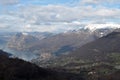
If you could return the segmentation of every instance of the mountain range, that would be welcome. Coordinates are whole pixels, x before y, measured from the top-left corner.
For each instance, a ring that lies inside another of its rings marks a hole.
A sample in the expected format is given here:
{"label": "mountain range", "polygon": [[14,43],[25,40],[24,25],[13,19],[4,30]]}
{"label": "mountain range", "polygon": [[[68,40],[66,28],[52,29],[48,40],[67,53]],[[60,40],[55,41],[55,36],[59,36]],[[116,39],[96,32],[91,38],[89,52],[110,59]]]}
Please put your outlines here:
{"label": "mountain range", "polygon": [[[2,32],[0,36],[0,41],[2,45],[1,44],[1,49],[3,49],[8,52],[10,52],[16,57],[18,57],[25,60],[29,61],[38,57],[42,59],[46,59],[51,58],[64,54],[68,54],[72,51],[73,51],[78,48],[86,44],[104,36],[105,36],[115,30],[118,27],[98,27],[100,26],[93,28],[95,29],[91,29],[91,27],[87,26],[77,30],[71,30],[63,33],[55,34],[57,33],[40,32],[18,32],[4,33]],[[44,58],[41,58],[41,56],[43,57],[44,55]],[[90,26],[95,26],[93,25],[92,25]]]}
{"label": "mountain range", "polygon": [[[20,33],[10,34],[5,37],[7,35],[3,34],[2,33],[0,37],[1,43],[5,42],[4,44],[6,49],[6,47],[16,52],[15,53],[11,53],[13,52],[8,50],[4,50],[12,54],[9,54],[1,50],[0,51],[0,79],[3,80],[119,80],[120,72],[119,73],[120,67],[120,51],[119,49],[120,45],[119,40],[120,42],[120,29],[116,29],[116,30],[109,28],[95,29],[94,31],[87,28],[87,29],[74,30],[63,33],[57,34],[53,34],[45,33],[41,34],[34,32],[36,33]],[[31,62],[27,62],[22,60],[21,59],[27,60],[25,59],[29,57],[28,61],[30,61]],[[2,43],[1,46],[3,46]]]}
{"label": "mountain range", "polygon": [[111,53],[118,54],[116,53],[120,53],[120,48],[119,50],[120,46],[120,42],[119,44],[120,38],[120,32],[114,32],[110,33],[110,34],[103,37],[92,42],[85,45],[84,45],[78,49],[72,52],[71,54],[72,56],[76,55],[74,56],[79,56],[79,58],[88,59],[95,59],[96,58],[99,62],[99,58],[100,60],[103,59],[104,59],[104,57]]}
{"label": "mountain range", "polygon": [[114,67],[115,68],[119,69],[120,61],[120,42],[119,44],[120,38],[120,33],[117,29],[117,31],[115,31],[107,35],[95,40],[96,41],[93,41],[82,46],[72,51],[68,54],[64,55],[64,54],[57,57],[58,58],[53,58],[46,61],[45,60],[41,61],[38,57],[38,59],[34,59],[32,62],[37,64],[38,65],[42,67],[57,68],[61,68],[69,70],[67,71],[73,70],[73,72],[79,72],[79,69],[83,68],[87,68],[101,64],[110,65]]}
{"label": "mountain range", "polygon": [[18,33],[12,37],[11,38],[8,42],[7,45],[8,48],[14,50],[27,52],[29,52],[27,53],[32,52],[34,56],[34,54],[41,55],[41,56],[47,53],[52,54],[50,55],[57,56],[63,54],[67,54],[75,49],[76,49],[87,43],[91,42],[95,40],[112,32],[115,29],[108,29],[110,28],[106,29],[107,28],[103,29],[97,29],[94,31],[90,31],[92,30],[86,29],[74,30],[63,33],[55,34],[49,34],[49,37],[48,34],[43,38],[43,34],[41,39],[39,35],[39,39],[37,35],[37,38],[35,34],[40,35],[37,33]]}

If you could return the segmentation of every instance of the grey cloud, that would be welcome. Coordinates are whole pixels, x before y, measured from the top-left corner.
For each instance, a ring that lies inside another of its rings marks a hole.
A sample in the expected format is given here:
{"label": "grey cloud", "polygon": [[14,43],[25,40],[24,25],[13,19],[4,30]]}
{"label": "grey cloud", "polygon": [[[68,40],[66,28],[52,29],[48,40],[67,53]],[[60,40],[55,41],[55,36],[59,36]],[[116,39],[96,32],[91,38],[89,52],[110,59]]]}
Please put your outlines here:
{"label": "grey cloud", "polygon": [[80,3],[83,4],[97,4],[97,5],[102,3],[113,4],[120,4],[120,0],[81,0]]}
{"label": "grey cloud", "polygon": [[120,9],[113,9],[101,7],[102,8],[96,8],[98,9],[89,6],[79,7],[74,7],[60,6],[53,5],[49,6],[44,6],[46,7],[39,6],[35,7],[37,6],[33,6],[26,8],[25,8],[20,11],[21,13],[19,14],[24,16],[25,19],[26,17],[27,22],[33,23],[37,23],[48,22],[46,23],[55,22],[65,22],[80,21],[86,19],[86,20],[89,19],[98,19],[103,18],[107,20],[107,19],[112,18],[120,18],[119,15],[120,17]]}
{"label": "grey cloud", "polygon": [[[120,9],[118,8],[109,8],[102,6],[95,7],[91,6],[83,6],[85,5],[76,6],[72,7],[63,5],[48,5],[44,6],[36,5],[33,5],[29,6],[22,6],[18,11],[18,12],[9,13],[6,15],[5,16],[7,17],[4,17],[0,18],[1,21],[3,21],[1,25],[3,26],[1,27],[7,27],[7,29],[12,30],[12,29],[16,29],[16,31],[49,31],[64,30],[68,30],[82,26],[82,24],[95,23],[109,23],[107,22],[119,23],[120,21],[116,22],[116,20],[120,20]],[[102,1],[100,0],[90,0],[93,1]],[[2,28],[0,28],[0,29],[4,29]],[[94,2],[97,3],[99,2]],[[86,1],[88,0],[84,0]],[[9,19],[6,19],[7,18]]]}
{"label": "grey cloud", "polygon": [[102,1],[99,0],[82,0],[81,3],[84,4],[97,4]]}
{"label": "grey cloud", "polygon": [[20,1],[18,0],[0,0],[0,5],[9,5],[16,4]]}

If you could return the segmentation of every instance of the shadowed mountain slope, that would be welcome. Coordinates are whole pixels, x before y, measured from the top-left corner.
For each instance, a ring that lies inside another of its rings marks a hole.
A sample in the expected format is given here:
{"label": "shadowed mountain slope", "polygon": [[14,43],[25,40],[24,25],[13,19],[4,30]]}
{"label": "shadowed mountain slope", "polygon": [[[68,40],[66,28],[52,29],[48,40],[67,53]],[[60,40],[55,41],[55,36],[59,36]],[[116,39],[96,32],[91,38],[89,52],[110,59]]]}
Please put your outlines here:
{"label": "shadowed mountain slope", "polygon": [[111,53],[120,53],[120,32],[113,32],[109,34],[108,35],[96,40],[81,47],[74,51],[70,54],[71,56],[78,57],[82,59],[97,60],[98,61],[104,59],[106,59],[106,56],[110,54]]}

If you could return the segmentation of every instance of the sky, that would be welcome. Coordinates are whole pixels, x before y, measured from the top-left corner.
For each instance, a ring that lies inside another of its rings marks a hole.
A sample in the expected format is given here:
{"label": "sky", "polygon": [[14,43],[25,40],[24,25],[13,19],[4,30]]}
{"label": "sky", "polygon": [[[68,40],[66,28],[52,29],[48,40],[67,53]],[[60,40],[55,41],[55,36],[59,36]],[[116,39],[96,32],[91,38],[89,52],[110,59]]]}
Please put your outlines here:
{"label": "sky", "polygon": [[12,32],[16,31],[25,32],[37,31],[42,32],[58,32],[75,29],[78,29],[85,26],[85,25],[96,24],[111,24],[120,24],[120,0],[0,0],[0,31],[3,32]]}

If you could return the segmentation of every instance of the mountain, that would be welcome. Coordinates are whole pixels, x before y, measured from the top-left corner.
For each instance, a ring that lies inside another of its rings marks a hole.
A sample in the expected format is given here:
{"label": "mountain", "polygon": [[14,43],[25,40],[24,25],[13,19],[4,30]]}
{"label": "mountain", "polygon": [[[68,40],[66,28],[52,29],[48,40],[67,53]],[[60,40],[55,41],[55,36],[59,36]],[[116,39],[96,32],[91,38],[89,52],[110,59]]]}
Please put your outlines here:
{"label": "mountain", "polygon": [[86,44],[82,46],[68,54],[59,56],[56,58],[50,59],[46,61],[42,61],[38,59],[33,60],[32,62],[42,67],[44,67],[48,68],[48,67],[52,69],[58,70],[58,69],[62,72],[66,71],[67,72],[75,73],[79,74],[83,76],[82,78],[88,80],[118,80],[120,79],[119,75],[120,76],[120,43],[119,44],[120,38],[120,34],[119,30],[115,30],[115,31],[107,35],[102,37],[103,38],[96,39],[96,40]]}
{"label": "mountain", "polygon": [[13,54],[13,57],[17,57],[21,59],[23,59],[27,61],[31,61],[29,60],[33,59],[37,57],[37,55],[32,53],[33,52],[27,51],[26,51],[29,47],[30,46],[34,44],[40,40],[38,38],[28,34],[29,33],[18,33],[16,34],[10,38],[8,42],[7,43],[6,48],[4,50],[7,52],[9,52]]}
{"label": "mountain", "polygon": [[104,36],[113,31],[113,29],[102,29],[96,30],[93,32],[90,31],[90,30],[84,29],[86,30],[77,30],[77,31],[75,30],[59,34],[55,35],[51,37],[40,40],[40,42],[35,44],[36,45],[32,45],[29,49],[29,50],[34,51],[38,51],[40,53],[47,53],[45,52],[50,53],[59,54],[68,52],[73,50],[85,44],[95,40],[103,36]]}
{"label": "mountain", "polygon": [[8,32],[3,33],[5,32],[0,32],[0,48],[4,49],[8,41],[11,37],[11,35],[12,37],[14,33],[8,33],[10,32],[6,33]]}
{"label": "mountain", "polygon": [[55,35],[55,33],[45,32],[27,32],[27,34],[31,35],[39,39],[40,40],[45,38],[50,37],[54,35]]}
{"label": "mountain", "polygon": [[79,72],[81,68],[89,68],[93,66],[96,66],[100,64],[104,64],[107,65],[105,64],[112,66],[117,69],[120,69],[119,67],[120,65],[120,42],[119,44],[120,38],[120,32],[118,31],[114,31],[116,32],[113,32],[107,35],[102,37],[103,38],[96,39],[96,40],[86,44],[69,53],[69,54],[64,55],[64,54],[59,56],[56,58],[51,59],[46,61],[42,61],[38,59],[36,59],[32,60],[32,62],[42,67],[56,68],[60,68],[64,69],[69,72],[70,71],[75,72]]}
{"label": "mountain", "polygon": [[[25,55],[23,54],[22,56],[20,55],[18,53],[17,57],[19,57],[20,56],[20,58],[27,60],[26,59],[28,60],[27,55],[28,57],[29,53],[31,56],[35,56],[34,58],[38,57],[36,55],[40,56],[39,58],[45,54],[49,54],[48,55],[44,55],[48,58],[43,58],[41,59],[46,59],[51,58],[55,56],[58,56],[64,54],[68,54],[72,51],[78,48],[87,43],[91,42],[108,34],[112,32],[115,29],[109,28],[105,28],[97,29],[93,31],[89,30],[91,29],[86,28],[86,29],[83,28],[78,30],[73,30],[66,32],[58,34],[41,33],[37,32],[22,33],[18,33],[14,36],[8,41],[8,45],[7,45],[9,49],[10,49],[9,51],[17,54],[18,50],[19,52],[20,53],[25,53]],[[34,57],[31,57],[29,60],[31,60]],[[10,51],[11,50],[13,50],[15,51]],[[23,57],[26,56],[25,58]],[[20,52],[21,51],[23,52]]]}
{"label": "mountain", "polygon": [[9,57],[11,54],[8,53],[1,50],[0,49],[0,54],[1,56],[5,56]]}
{"label": "mountain", "polygon": [[[120,33],[118,29],[111,33],[112,30],[110,28],[110,34],[108,34],[109,30],[107,29],[98,29],[93,32],[90,31],[86,29],[85,31],[71,31],[68,33],[56,34],[62,36],[69,38],[68,37],[63,35],[67,34],[65,35],[70,35],[71,33],[75,35],[80,33],[85,39],[86,35],[85,32],[91,33],[94,40],[91,41],[80,46],[73,46],[74,44],[61,47],[61,48],[54,52],[58,55],[60,56],[52,57],[51,59],[52,53],[48,53],[50,52],[46,50],[44,54],[40,53],[40,57],[36,59],[32,60],[32,62],[42,67],[46,68],[47,69],[40,68],[37,66],[28,62],[26,62],[22,60],[14,58],[9,58],[5,55],[3,56],[3,54],[6,54],[5,52],[1,51],[0,52],[2,55],[0,55],[0,79],[2,80],[42,80],[40,79],[45,80],[119,80],[120,78],[119,79],[120,71],[119,73],[120,65],[120,51],[119,49],[120,45],[119,40],[120,42]],[[60,38],[56,37],[56,35],[50,37],[39,40],[35,43],[31,45],[33,46],[40,45],[42,40],[46,42],[47,42],[47,39],[53,41],[53,42],[55,46],[57,42],[59,42],[59,39],[63,39],[62,37]],[[38,50],[39,53],[40,51],[40,46],[38,46],[39,48],[30,46],[28,49],[29,50],[34,51]],[[16,43],[19,42],[19,39],[23,39],[18,37],[23,36],[28,36],[28,34],[17,34],[19,35],[15,35],[19,38],[18,40],[16,38]],[[60,55],[59,54],[62,54],[58,52],[60,52],[64,53],[66,50],[68,51],[72,49],[72,48],[76,47],[68,54],[67,53],[65,54]],[[51,46],[48,45],[48,48],[51,48],[53,44],[51,41]],[[66,40],[66,42],[72,39],[74,36],[73,37]],[[46,49],[46,44],[44,43],[43,47]],[[60,45],[63,45],[67,43],[62,44],[62,41]],[[55,38],[51,40],[51,37]],[[58,41],[54,42],[54,39]],[[38,59],[40,58],[44,59],[42,60]],[[83,34],[83,32],[84,33],[84,37]],[[75,36],[74,40],[76,38]],[[79,40],[78,44],[80,42]],[[22,42],[21,46],[23,44]],[[87,39],[92,39],[90,38]],[[19,74],[22,73],[24,74]]]}
{"label": "mountain", "polygon": [[32,59],[36,58],[37,56],[38,55],[31,53],[33,52],[27,51],[26,51],[28,47],[33,45],[33,44],[38,42],[40,40],[44,38],[49,37],[53,35],[54,35],[54,34],[46,32],[41,33],[43,32],[0,32],[0,48],[7,52],[12,53],[14,58],[15,57],[16,57],[29,61]]}
{"label": "mountain", "polygon": [[119,44],[120,38],[120,32],[113,32],[101,38],[94,41],[83,46],[76,50],[71,53],[71,56],[79,56],[79,58],[84,59],[97,60],[97,61],[105,59],[105,57],[111,53],[118,54],[116,53],[120,53],[120,48],[119,50],[120,46],[120,42]]}
{"label": "mountain", "polygon": [[[46,38],[40,41],[40,42],[33,46],[31,46],[29,50],[38,52],[40,55],[40,56],[47,53],[48,55],[49,53],[48,57],[46,54],[46,56],[47,58],[44,58],[44,59],[40,57],[39,57],[35,60],[42,61],[40,60],[44,61],[43,60],[45,61],[50,59],[55,57],[54,56],[66,55],[70,53],[72,51],[80,47],[85,44],[93,41],[110,33],[114,30],[112,29],[98,29],[93,32],[92,32],[88,29],[81,29],[79,30],[74,30],[67,32],[59,34],[56,35],[48,38]],[[52,54],[52,56],[49,56],[50,55]],[[49,59],[48,58],[49,57]]]}
{"label": "mountain", "polygon": [[39,39],[33,36],[29,35],[26,33],[18,33],[10,39],[10,42],[9,40],[7,46],[8,44],[8,48],[12,48],[18,50],[25,50],[30,46],[36,42],[40,41],[39,40]]}
{"label": "mountain", "polygon": [[119,29],[120,27],[120,25],[118,24],[88,24],[86,25],[85,25],[84,29],[88,29],[92,31],[94,31],[98,29]]}

